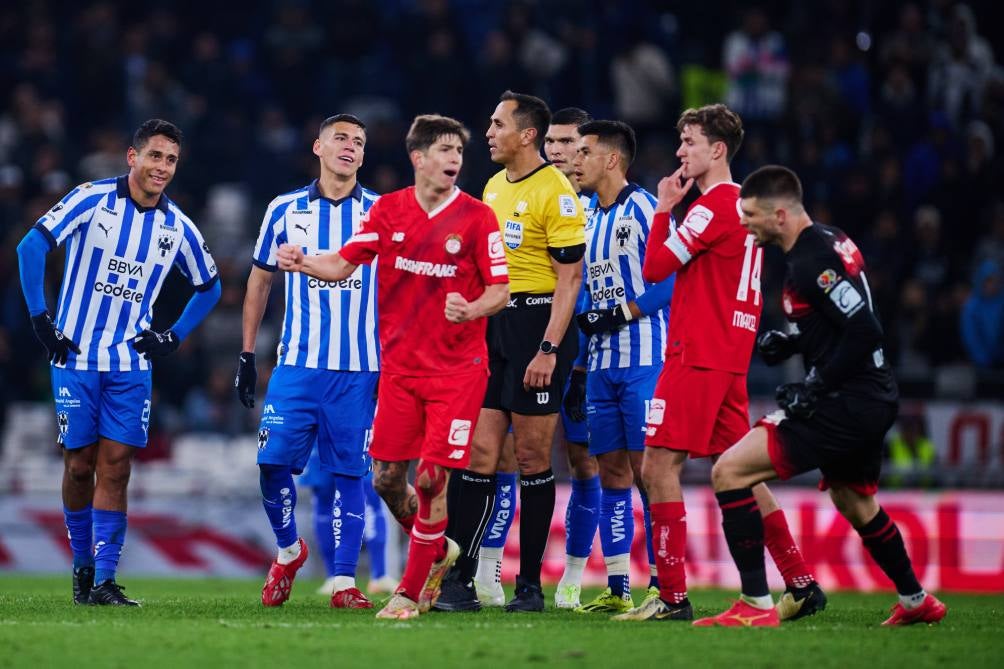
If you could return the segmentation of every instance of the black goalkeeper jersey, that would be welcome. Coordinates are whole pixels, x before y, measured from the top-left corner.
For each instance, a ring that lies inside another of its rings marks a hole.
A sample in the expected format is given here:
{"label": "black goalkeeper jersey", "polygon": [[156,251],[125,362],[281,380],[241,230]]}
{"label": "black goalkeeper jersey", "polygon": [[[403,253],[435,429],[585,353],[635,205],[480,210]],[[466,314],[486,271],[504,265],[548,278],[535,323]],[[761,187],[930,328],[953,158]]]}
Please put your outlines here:
{"label": "black goalkeeper jersey", "polygon": [[814,366],[829,390],[862,396],[881,401],[897,402],[898,391],[892,371],[882,352],[883,333],[874,310],[862,255],[852,240],[837,228],[816,223],[802,231],[791,250],[785,256],[787,267],[783,293],[783,310],[799,332],[798,343],[807,371]]}

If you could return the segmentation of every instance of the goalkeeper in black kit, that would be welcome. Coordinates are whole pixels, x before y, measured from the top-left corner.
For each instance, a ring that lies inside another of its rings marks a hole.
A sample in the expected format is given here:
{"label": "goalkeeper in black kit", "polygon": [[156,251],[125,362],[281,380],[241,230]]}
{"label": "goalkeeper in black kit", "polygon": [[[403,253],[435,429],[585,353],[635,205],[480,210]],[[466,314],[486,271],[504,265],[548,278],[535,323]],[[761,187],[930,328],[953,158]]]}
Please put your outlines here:
{"label": "goalkeeper in black kit", "polygon": [[769,365],[801,353],[807,373],[804,381],[780,386],[776,395],[781,410],[762,418],[735,446],[724,453],[712,469],[712,481],[723,516],[723,530],[741,578],[742,596],[727,612],[694,622],[699,626],[776,626],[777,618],[771,615],[763,552],[764,528],[750,487],[776,478],[785,479],[817,468],[822,474],[821,489],[828,490],[834,505],[856,530],[872,557],[895,586],[899,599],[882,625],[903,625],[940,622],[947,613],[946,605],[924,590],[916,578],[899,529],[876,499],[885,434],[896,419],[899,393],[890,367],[882,353],[883,332],[875,314],[862,256],[853,242],[838,228],[812,222],[802,205],[802,188],[797,176],[785,167],[768,165],[748,175],[740,191],[741,222],[761,246],[773,244],[783,249],[787,266],[782,301],[784,311],[793,328],[790,334],[772,331],[761,334],[756,346]]}

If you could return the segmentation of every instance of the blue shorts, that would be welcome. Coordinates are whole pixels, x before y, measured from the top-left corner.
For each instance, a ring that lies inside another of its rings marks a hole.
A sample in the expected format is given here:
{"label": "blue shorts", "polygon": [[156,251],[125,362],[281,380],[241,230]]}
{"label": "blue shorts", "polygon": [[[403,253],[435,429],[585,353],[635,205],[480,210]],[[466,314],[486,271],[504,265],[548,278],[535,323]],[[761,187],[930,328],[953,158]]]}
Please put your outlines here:
{"label": "blue shorts", "polygon": [[[588,429],[586,421],[576,422],[569,418],[564,407],[564,402],[562,402],[559,411],[566,441],[583,445],[587,444],[588,440]],[[571,379],[571,375],[569,375],[569,380],[565,383],[564,393],[568,393],[568,389]]]}
{"label": "blue shorts", "polygon": [[280,365],[273,372],[264,401],[258,437],[257,464],[289,465],[296,475],[303,471],[316,441],[320,470],[347,476],[362,476],[369,469],[368,434],[371,429],[375,408],[374,394],[379,374],[375,372],[345,372]]}
{"label": "blue shorts", "polygon": [[58,441],[65,449],[78,449],[96,443],[100,437],[135,447],[146,447],[150,416],[152,379],[150,370],[122,371],[81,371],[52,366],[51,375],[59,434]]}
{"label": "blue shorts", "polygon": [[661,366],[652,366],[603,369],[589,372],[587,376],[587,401],[586,408],[589,433],[589,453],[593,456],[617,450],[643,451],[648,407],[661,371]]}

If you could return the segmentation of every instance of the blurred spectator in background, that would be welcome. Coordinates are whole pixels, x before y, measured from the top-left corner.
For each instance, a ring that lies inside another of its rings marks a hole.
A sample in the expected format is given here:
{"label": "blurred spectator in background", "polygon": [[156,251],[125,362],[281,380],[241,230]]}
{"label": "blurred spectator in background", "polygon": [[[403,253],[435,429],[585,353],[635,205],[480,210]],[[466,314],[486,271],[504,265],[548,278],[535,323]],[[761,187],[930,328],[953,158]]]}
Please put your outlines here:
{"label": "blurred spectator in background", "polygon": [[1004,287],[1002,283],[1001,266],[991,260],[986,260],[981,263],[976,272],[971,294],[964,304],[961,319],[961,330],[963,343],[969,359],[981,368],[999,368],[1004,366]]}
{"label": "blurred spectator in background", "polygon": [[888,467],[884,483],[892,487],[931,487],[937,483],[935,464],[936,449],[927,432],[923,415],[915,412],[903,411],[891,433],[888,445]]}

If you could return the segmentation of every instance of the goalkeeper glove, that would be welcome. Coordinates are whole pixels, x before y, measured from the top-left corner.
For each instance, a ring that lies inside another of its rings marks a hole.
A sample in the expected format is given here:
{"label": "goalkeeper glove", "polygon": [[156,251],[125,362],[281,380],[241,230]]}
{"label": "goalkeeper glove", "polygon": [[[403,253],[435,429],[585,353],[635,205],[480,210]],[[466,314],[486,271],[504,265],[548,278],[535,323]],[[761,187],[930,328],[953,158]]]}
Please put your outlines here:
{"label": "goalkeeper glove", "polygon": [[168,330],[163,333],[159,333],[148,329],[142,332],[133,340],[132,345],[134,349],[148,360],[154,357],[162,357],[170,354],[177,350],[180,345],[180,340],[172,330]]}
{"label": "goalkeeper glove", "polygon": [[826,394],[825,384],[813,367],[803,382],[783,384],[776,389],[776,397],[779,407],[783,409],[789,418],[808,419],[813,416],[819,399]]}
{"label": "goalkeeper glove", "polygon": [[81,351],[77,344],[67,337],[56,325],[47,311],[31,317],[32,326],[36,336],[45,348],[50,362],[57,364],[65,364],[70,351],[79,355]]}
{"label": "goalkeeper glove", "polygon": [[573,422],[582,422],[586,420],[585,408],[586,394],[586,371],[578,369],[573,369],[571,375],[568,389],[563,399],[563,405],[567,415]]}
{"label": "goalkeeper glove", "polygon": [[257,376],[255,361],[255,353],[251,352],[242,352],[239,357],[239,362],[234,384],[240,401],[246,408],[250,409],[254,407]]}
{"label": "goalkeeper glove", "polygon": [[779,364],[798,352],[798,335],[790,335],[777,330],[769,330],[760,335],[756,343],[757,349],[766,364],[772,366]]}
{"label": "goalkeeper glove", "polygon": [[576,316],[577,323],[584,334],[591,336],[605,332],[617,330],[634,318],[627,304],[620,304],[612,309],[599,309],[586,311]]}

